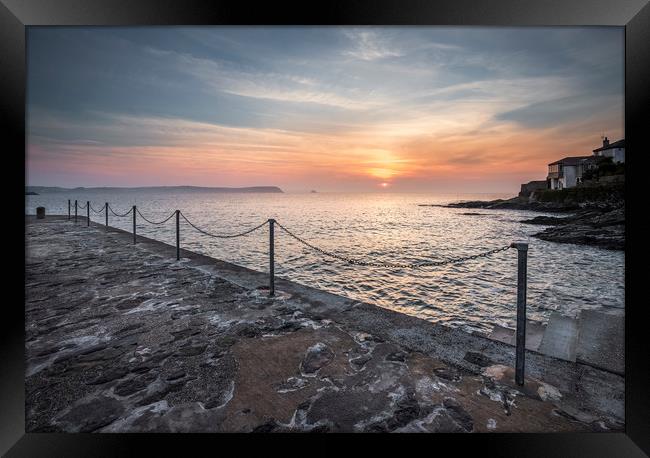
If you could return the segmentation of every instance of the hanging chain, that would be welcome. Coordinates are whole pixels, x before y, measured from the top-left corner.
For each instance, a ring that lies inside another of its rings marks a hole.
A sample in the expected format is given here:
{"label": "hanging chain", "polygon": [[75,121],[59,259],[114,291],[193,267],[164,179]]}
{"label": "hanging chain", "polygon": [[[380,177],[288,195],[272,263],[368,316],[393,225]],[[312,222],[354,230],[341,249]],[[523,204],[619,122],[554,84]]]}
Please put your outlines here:
{"label": "hanging chain", "polygon": [[109,204],[109,209],[114,216],[119,217],[124,217],[128,215],[132,212],[133,209],[131,208],[130,210],[123,214],[119,214],[115,213],[115,212]]}
{"label": "hanging chain", "polygon": [[[325,256],[339,260],[349,264],[362,266],[398,269],[408,268],[415,269],[427,267],[441,266],[451,264],[457,264],[476,259],[487,257],[492,255],[512,248],[512,245],[508,245],[477,254],[444,260],[436,261],[426,261],[407,263],[394,263],[388,262],[368,261],[352,258],[329,251],[316,246],[296,235],[277,221],[274,223],[288,235],[303,245]],[[265,226],[269,222],[266,221],[252,228],[240,233],[234,234],[213,234],[202,229],[193,224],[182,212],[179,212],[180,216],[193,228],[199,232],[210,237],[223,239],[240,237],[245,236]],[[151,224],[158,225],[163,224],[170,220],[176,213],[176,210],[165,219],[159,222],[151,221],[142,214],[139,209],[136,209],[137,213],[147,222]],[[124,217],[130,214],[133,210],[133,208],[123,214],[117,214],[109,204],[108,209],[117,217]],[[90,208],[96,213],[101,213],[104,209],[97,211],[90,204]],[[86,206],[78,206],[78,208],[84,209]]]}
{"label": "hanging chain", "polygon": [[196,230],[205,235],[216,238],[232,238],[244,236],[248,234],[261,228],[269,222],[265,221],[261,224],[253,228],[238,234],[220,235],[210,233],[199,228],[189,221],[185,215],[181,211],[180,214],[186,222]]}
{"label": "hanging chain", "polygon": [[163,220],[159,222],[155,222],[148,219],[141,213],[139,209],[136,209],[137,213],[147,222],[151,224],[158,225],[163,224],[168,221],[174,216],[176,212],[174,211],[170,216]]}
{"label": "hanging chain", "polygon": [[93,212],[98,214],[102,213],[105,209],[105,207],[102,207],[99,211],[95,210],[93,206],[91,205],[93,204],[90,204],[90,208]]}
{"label": "hanging chain", "polygon": [[390,268],[416,268],[436,266],[440,266],[448,264],[455,264],[483,257],[486,257],[499,252],[508,250],[512,247],[509,245],[475,255],[468,256],[439,261],[429,261],[414,263],[397,263],[381,262],[365,261],[351,258],[327,251],[320,248],[295,235],[279,223],[275,222],[283,231],[303,245],[326,256],[334,258],[350,264],[364,266]]}

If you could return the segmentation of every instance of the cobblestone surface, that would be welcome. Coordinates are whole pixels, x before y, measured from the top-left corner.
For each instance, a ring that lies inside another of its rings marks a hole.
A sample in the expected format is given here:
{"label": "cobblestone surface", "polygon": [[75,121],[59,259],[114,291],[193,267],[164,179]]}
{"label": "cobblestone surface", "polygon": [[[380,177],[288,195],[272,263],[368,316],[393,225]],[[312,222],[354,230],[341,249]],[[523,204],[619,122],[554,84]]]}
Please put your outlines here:
{"label": "cobblestone surface", "polygon": [[49,216],[44,220],[26,218],[26,431],[31,432],[271,432],[294,431],[337,432],[532,432],[620,430],[623,425],[562,407],[562,394],[554,387],[531,378],[522,389],[512,385],[512,368],[495,364],[474,372],[437,359],[356,327],[347,313],[345,320],[337,320],[336,314],[325,317],[304,307],[307,297],[279,292],[277,299],[269,300],[262,289],[229,281],[208,272],[186,257],[176,261],[167,245],[138,243],[134,248],[130,234],[115,230],[105,232],[101,226],[69,222],[66,218]]}

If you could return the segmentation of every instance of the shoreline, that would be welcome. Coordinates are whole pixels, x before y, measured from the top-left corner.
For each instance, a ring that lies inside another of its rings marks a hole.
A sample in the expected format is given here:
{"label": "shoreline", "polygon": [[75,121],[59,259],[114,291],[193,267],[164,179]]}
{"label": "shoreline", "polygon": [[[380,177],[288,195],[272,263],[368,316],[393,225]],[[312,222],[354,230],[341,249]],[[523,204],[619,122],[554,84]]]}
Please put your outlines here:
{"label": "shoreline", "polygon": [[542,216],[521,220],[520,223],[547,226],[551,226],[531,236],[550,242],[592,246],[615,251],[625,251],[625,203],[617,197],[609,201],[580,202],[576,201],[549,201],[543,202],[519,196],[510,199],[499,199],[488,201],[464,201],[447,204],[418,204],[422,207],[432,206],[446,208],[458,208],[492,210],[521,210],[547,213],[570,214],[569,216]]}

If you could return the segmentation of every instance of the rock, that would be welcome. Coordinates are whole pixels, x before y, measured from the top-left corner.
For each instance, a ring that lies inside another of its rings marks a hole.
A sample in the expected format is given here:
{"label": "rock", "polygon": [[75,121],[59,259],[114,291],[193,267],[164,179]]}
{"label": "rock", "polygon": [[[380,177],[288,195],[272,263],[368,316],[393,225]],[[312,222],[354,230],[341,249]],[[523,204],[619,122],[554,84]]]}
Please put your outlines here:
{"label": "rock", "polygon": [[154,368],[154,366],[150,364],[145,363],[133,367],[130,371],[131,372],[137,374],[143,374],[150,371],[150,370]]}
{"label": "rock", "polygon": [[86,384],[90,385],[96,385],[106,383],[123,377],[129,372],[123,368],[111,368],[100,375]]}
{"label": "rock", "polygon": [[152,382],[152,378],[148,377],[136,377],[131,379],[120,382],[115,388],[113,392],[119,396],[128,396],[144,389]]}
{"label": "rock", "polygon": [[597,246],[607,249],[616,250],[625,250],[625,208],[618,208],[607,212],[584,212],[569,218],[565,221],[532,236],[543,240],[561,243],[568,243]]}
{"label": "rock", "polygon": [[519,221],[522,223],[526,224],[547,225],[551,226],[565,224],[568,218],[555,217],[545,216],[536,216],[535,218]]}
{"label": "rock", "polygon": [[488,358],[482,354],[474,352],[467,352],[464,357],[464,360],[481,367],[486,367],[491,365],[494,363]]}
{"label": "rock", "polygon": [[272,432],[277,429],[279,425],[277,423],[274,419],[270,419],[264,423],[259,425],[252,430],[251,432],[256,433],[268,433]]}
{"label": "rock", "polygon": [[176,380],[181,378],[185,376],[186,372],[181,369],[179,369],[166,376],[165,380],[168,381]]}
{"label": "rock", "polygon": [[357,357],[350,360],[350,362],[353,366],[355,369],[360,370],[366,363],[372,359],[372,356],[369,354],[364,354],[362,355]]}
{"label": "rock", "polygon": [[386,361],[397,362],[405,362],[407,358],[407,353],[406,353],[402,351],[397,351],[389,354],[385,357]]}
{"label": "rock", "polygon": [[458,371],[450,367],[444,367],[442,368],[438,368],[434,370],[435,375],[445,380],[450,381],[456,382],[461,380],[461,376]]}
{"label": "rock", "polygon": [[207,347],[207,344],[192,344],[181,347],[175,354],[176,356],[185,357],[196,356],[204,353]]}
{"label": "rock", "polygon": [[446,409],[437,412],[430,424],[426,428],[428,431],[438,433],[465,433],[470,432],[466,429],[455,420],[450,411]]}
{"label": "rock", "polygon": [[306,379],[298,377],[289,377],[287,380],[279,384],[277,390],[278,393],[284,393],[288,392],[297,391],[303,388],[309,384],[309,381]]}
{"label": "rock", "polygon": [[261,336],[263,331],[256,326],[252,324],[251,324],[243,326],[240,330],[237,331],[237,335],[244,337],[251,338],[253,338]]}
{"label": "rock", "polygon": [[326,344],[319,342],[308,349],[300,366],[301,371],[305,374],[315,374],[320,369],[330,363],[334,357],[334,353],[329,348]]}
{"label": "rock", "polygon": [[385,423],[389,432],[407,424],[420,416],[420,408],[415,398],[410,396],[405,399],[398,402],[392,417]]}
{"label": "rock", "polygon": [[454,420],[464,431],[469,432],[473,431],[473,420],[470,414],[459,404],[457,400],[448,397],[443,400],[443,405],[447,411]]}
{"label": "rock", "polygon": [[75,404],[64,414],[54,421],[66,432],[92,432],[111,423],[119,417],[125,410],[123,404],[116,399],[102,395],[97,397],[85,398]]}

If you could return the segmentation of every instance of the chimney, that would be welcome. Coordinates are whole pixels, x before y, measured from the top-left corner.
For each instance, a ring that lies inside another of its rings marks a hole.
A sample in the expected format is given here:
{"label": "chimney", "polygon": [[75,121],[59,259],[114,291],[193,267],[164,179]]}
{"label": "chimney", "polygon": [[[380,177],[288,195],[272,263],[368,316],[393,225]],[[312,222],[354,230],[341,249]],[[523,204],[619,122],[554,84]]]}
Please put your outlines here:
{"label": "chimney", "polygon": [[609,141],[607,137],[606,136],[603,140],[603,147],[605,147],[609,146]]}

